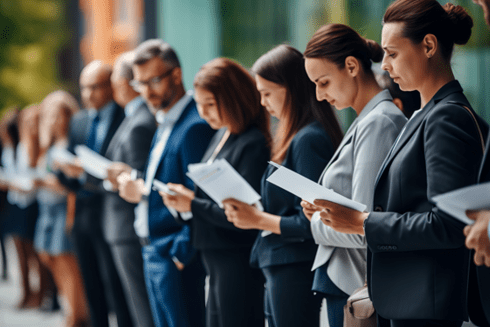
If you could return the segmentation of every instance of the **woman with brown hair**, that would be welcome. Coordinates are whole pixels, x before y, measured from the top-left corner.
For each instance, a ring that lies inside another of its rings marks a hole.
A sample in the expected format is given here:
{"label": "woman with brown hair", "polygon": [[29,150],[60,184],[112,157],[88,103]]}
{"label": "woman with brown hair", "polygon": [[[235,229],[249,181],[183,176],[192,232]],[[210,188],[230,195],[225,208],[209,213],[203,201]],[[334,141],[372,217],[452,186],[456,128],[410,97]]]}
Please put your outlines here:
{"label": "woman with brown hair", "polygon": [[[315,82],[318,100],[325,100],[340,110],[351,107],[355,110],[357,117],[351,125],[338,149],[325,169],[320,181],[322,185],[346,197],[364,204],[370,210],[372,206],[374,187],[377,173],[396,138],[406,123],[406,118],[393,102],[389,90],[382,90],[376,81],[371,66],[373,61],[380,61],[384,55],[381,47],[374,41],[365,39],[350,27],[340,24],[329,24],[319,28],[308,43],[304,54],[306,71],[311,81]],[[331,327],[343,326],[343,308],[349,296],[357,289],[363,286],[366,278],[366,242],[363,236],[347,235],[332,230],[321,218],[319,212],[323,209],[303,201],[304,212],[311,221],[311,227],[314,239],[319,246],[313,267],[316,271],[312,290],[319,292],[326,298],[329,323]]]}
{"label": "woman with brown hair", "polygon": [[56,285],[67,301],[69,309],[65,324],[67,327],[88,326],[88,316],[84,288],[76,257],[72,252],[72,246],[66,231],[67,203],[67,191],[53,173],[55,169],[56,151],[66,150],[68,145],[68,130],[70,119],[78,110],[78,105],[75,99],[65,91],[56,91],[46,96],[41,105],[40,134],[40,155],[37,166],[37,172],[38,178],[37,183],[38,189],[37,196],[40,212],[35,232],[34,245],[41,259],[52,272]]}
{"label": "woman with brown hair", "polygon": [[[270,327],[296,326],[319,326],[321,298],[310,292],[314,274],[311,269],[317,247],[312,236],[309,222],[304,215],[300,205],[301,199],[266,181],[275,170],[271,164],[262,177],[261,186],[261,194],[264,211],[260,211],[249,205],[233,199],[225,201],[225,212],[229,220],[236,226],[243,229],[259,229],[271,232],[269,236],[257,236],[251,255],[251,265],[261,268],[266,280],[265,313]],[[288,168],[310,179],[317,180],[342,139],[342,130],[329,103],[316,101],[315,86],[308,78],[305,71],[303,54],[288,45],[279,45],[262,56],[256,61],[252,69],[263,104],[271,115],[279,119],[279,126],[274,138],[271,160]]]}
{"label": "woman with brown hair", "polygon": [[[207,305],[207,326],[212,327],[243,326],[264,326],[263,303],[263,278],[260,270],[249,267],[250,252],[258,230],[245,231],[235,227],[227,219],[223,209],[198,188],[192,191],[181,185],[167,184],[172,191],[177,192],[175,196],[161,193],[166,206],[175,209],[187,218],[192,214],[193,244],[200,251],[203,262],[209,276],[209,293]],[[260,97],[253,79],[243,67],[229,59],[217,58],[202,66],[194,80],[195,97],[199,114],[213,129],[218,130],[203,157],[202,163],[210,163],[217,159],[226,159],[247,182],[258,192],[260,191],[260,180],[270,156],[269,116],[260,102]]]}
{"label": "woman with brown hair", "polygon": [[488,131],[488,125],[474,113],[451,69],[450,61],[454,44],[464,44],[469,40],[473,23],[471,18],[462,7],[449,4],[442,6],[435,0],[399,0],[390,5],[385,13],[382,34],[382,45],[385,52],[382,67],[404,91],[419,90],[422,109],[414,114],[385,160],[377,178],[372,209],[363,213],[322,201],[314,201],[322,208],[321,217],[332,228],[343,233],[365,235],[368,247],[368,288],[381,326],[459,326],[468,319],[467,302],[468,271],[470,254],[464,245],[463,224],[436,209],[431,201],[434,196],[476,183],[483,150],[483,139]]}

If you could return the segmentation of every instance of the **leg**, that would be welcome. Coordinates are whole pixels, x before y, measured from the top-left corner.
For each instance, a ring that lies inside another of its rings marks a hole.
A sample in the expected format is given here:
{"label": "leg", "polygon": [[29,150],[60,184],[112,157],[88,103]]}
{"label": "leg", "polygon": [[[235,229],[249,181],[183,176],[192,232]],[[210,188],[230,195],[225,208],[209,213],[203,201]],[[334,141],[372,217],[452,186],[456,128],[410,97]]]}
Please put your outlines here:
{"label": "leg", "polygon": [[262,269],[266,279],[266,296],[267,306],[270,316],[269,321],[272,321],[272,326],[278,327],[307,325],[308,326],[319,326],[320,309],[322,299],[319,295],[314,295],[311,289],[314,274],[311,270],[311,262],[275,266]]}
{"label": "leg", "polygon": [[206,273],[198,254],[182,272],[179,272],[181,275],[183,286],[182,284],[184,294],[183,301],[185,309],[189,318],[189,322],[190,326],[203,327],[205,326],[205,281]]}
{"label": "leg", "polygon": [[343,309],[347,302],[348,296],[347,293],[345,296],[331,295],[326,295],[327,312],[329,324],[330,327],[343,327],[343,322],[344,316]]}
{"label": "leg", "polygon": [[21,273],[21,284],[23,296],[21,300],[17,306],[18,309],[23,309],[27,307],[27,304],[32,295],[32,293],[29,282],[29,273],[25,245],[24,247],[24,242],[19,236],[14,236],[13,239],[14,243],[18,256],[19,265]]}
{"label": "leg", "polygon": [[143,267],[143,261],[141,251],[141,247],[138,241],[121,244],[111,244],[110,246],[116,268],[120,276],[126,299],[128,300],[128,305],[135,325],[141,327],[152,327],[154,326],[144,278]]}
{"label": "leg", "polygon": [[1,276],[2,280],[6,280],[8,279],[8,275],[7,258],[5,247],[5,236],[3,232],[3,231],[0,230],[0,244],[2,259],[2,274]]}
{"label": "leg", "polygon": [[391,327],[461,327],[463,323],[462,321],[435,320],[391,320]]}

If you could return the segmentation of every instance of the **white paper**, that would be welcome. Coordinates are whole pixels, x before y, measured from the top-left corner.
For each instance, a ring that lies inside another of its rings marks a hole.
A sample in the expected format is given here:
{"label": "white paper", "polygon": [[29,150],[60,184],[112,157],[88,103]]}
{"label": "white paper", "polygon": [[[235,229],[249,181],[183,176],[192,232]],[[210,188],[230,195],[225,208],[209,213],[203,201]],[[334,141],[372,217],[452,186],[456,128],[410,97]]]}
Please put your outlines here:
{"label": "white paper", "polygon": [[291,170],[283,166],[274,163],[274,166],[279,167],[276,171],[267,178],[267,181],[313,204],[315,199],[321,199],[336,203],[355,210],[363,212],[366,208],[366,205],[360,203],[343,196]]}
{"label": "white paper", "polygon": [[33,176],[28,175],[20,175],[16,173],[11,172],[7,173],[7,170],[1,167],[0,168],[0,181],[3,183],[8,184],[16,188],[26,192],[32,191],[34,187],[34,181]]}
{"label": "white paper", "polygon": [[217,159],[213,163],[199,166],[191,171],[187,172],[187,176],[212,199],[223,209],[222,201],[228,198],[233,198],[248,204],[252,205],[261,199],[260,195],[256,192],[240,174],[224,159]]}
{"label": "white paper", "polygon": [[474,185],[459,189],[433,197],[432,200],[439,209],[466,224],[472,224],[475,222],[466,216],[466,210],[473,210],[490,209],[490,182],[485,183]]}
{"label": "white paper", "polygon": [[164,192],[170,195],[176,195],[176,193],[170,190],[166,184],[158,180],[154,179],[152,183],[153,183],[153,187],[155,190]]}
{"label": "white paper", "polygon": [[74,150],[81,162],[82,166],[86,172],[95,177],[101,179],[107,179],[107,170],[112,163],[110,160],[102,156],[84,145],[77,145]]}
{"label": "white paper", "polygon": [[66,149],[57,147],[53,147],[51,151],[51,154],[54,161],[56,161],[61,164],[74,162],[73,161],[76,159],[75,155],[70,152]]}

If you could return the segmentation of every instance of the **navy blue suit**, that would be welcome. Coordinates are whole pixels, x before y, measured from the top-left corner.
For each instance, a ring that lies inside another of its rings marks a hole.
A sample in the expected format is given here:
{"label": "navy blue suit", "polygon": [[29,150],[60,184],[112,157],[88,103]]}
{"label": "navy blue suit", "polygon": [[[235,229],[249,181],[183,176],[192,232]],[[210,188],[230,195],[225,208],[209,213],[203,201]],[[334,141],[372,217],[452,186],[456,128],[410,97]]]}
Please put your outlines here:
{"label": "navy blue suit", "polygon": [[[145,278],[154,320],[156,326],[204,326],[204,283],[205,273],[199,258],[195,256],[195,251],[191,243],[191,226],[178,224],[175,219],[163,203],[162,199],[158,192],[151,190],[148,200],[148,217],[150,245],[143,247]],[[187,188],[193,189],[193,183],[186,175],[188,164],[199,162],[203,155],[214,132],[204,120],[199,117],[194,100],[191,100],[186,107],[174,125],[163,152],[154,178],[166,183],[184,184]],[[182,271],[178,271],[172,258],[175,258],[186,266]],[[157,133],[154,138],[152,148],[156,144]]]}
{"label": "navy blue suit", "polygon": [[[261,193],[263,205],[266,212],[281,216],[280,228],[281,235],[274,234],[264,237],[258,235],[251,253],[251,265],[261,268],[266,278],[265,312],[268,317],[269,326],[299,326],[304,325],[313,326],[319,324],[319,314],[321,298],[314,296],[311,290],[314,274],[311,269],[317,248],[312,235],[309,221],[304,215],[300,204],[301,199],[286,191],[266,181],[276,168],[269,166],[262,179],[262,186]],[[294,136],[282,165],[314,181],[318,180],[324,168],[332,156],[335,150],[332,141],[319,122],[313,122],[304,127]]]}

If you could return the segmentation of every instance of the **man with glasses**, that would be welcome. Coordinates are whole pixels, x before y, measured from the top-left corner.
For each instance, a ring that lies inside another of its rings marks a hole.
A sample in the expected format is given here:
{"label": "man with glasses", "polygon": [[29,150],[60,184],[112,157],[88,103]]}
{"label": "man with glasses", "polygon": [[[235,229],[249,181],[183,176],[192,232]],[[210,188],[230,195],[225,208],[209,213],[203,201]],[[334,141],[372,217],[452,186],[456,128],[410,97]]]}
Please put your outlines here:
{"label": "man with glasses", "polygon": [[143,43],[136,49],[133,64],[134,79],[131,84],[145,100],[159,125],[155,134],[145,170],[137,179],[138,172],[123,173],[118,177],[120,196],[128,202],[138,203],[134,227],[143,247],[143,255],[145,278],[155,325],[159,327],[175,326],[180,327],[197,327],[204,326],[204,283],[205,273],[201,263],[191,244],[189,225],[179,225],[175,219],[176,212],[164,206],[161,196],[152,187],[153,180],[182,184],[191,189],[194,185],[186,175],[188,165],[200,161],[214,132],[206,122],[199,117],[193,96],[184,90],[180,63],[174,50],[166,43],[156,38]]}
{"label": "man with glasses", "polygon": [[[102,181],[84,172],[83,168],[76,162],[59,164],[61,170],[64,174],[57,175],[61,182],[77,194],[75,218],[72,230],[73,245],[78,259],[86,291],[92,326],[97,327],[109,327],[108,314],[111,307],[116,314],[118,326],[132,326],[131,320],[119,276],[116,270],[110,248],[103,235],[101,221],[102,201],[106,192],[102,186]],[[124,118],[124,111],[118,104],[113,101],[113,92],[110,81],[112,71],[111,67],[99,61],[92,61],[82,71],[80,77],[80,86],[83,105],[86,109],[75,115],[70,123],[69,142],[69,150],[73,152],[76,145],[85,145],[101,155],[105,155],[110,141]]]}

